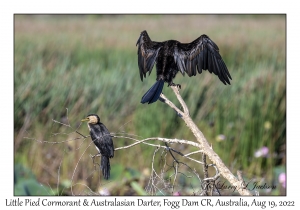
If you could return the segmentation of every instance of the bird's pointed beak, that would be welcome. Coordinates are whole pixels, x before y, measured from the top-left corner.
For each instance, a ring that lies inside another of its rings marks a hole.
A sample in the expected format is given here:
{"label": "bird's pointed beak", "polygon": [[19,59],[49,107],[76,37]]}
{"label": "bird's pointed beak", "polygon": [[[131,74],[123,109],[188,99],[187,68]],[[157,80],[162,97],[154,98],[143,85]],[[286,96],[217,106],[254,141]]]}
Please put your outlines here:
{"label": "bird's pointed beak", "polygon": [[90,120],[87,118],[83,119],[80,121],[83,122]]}

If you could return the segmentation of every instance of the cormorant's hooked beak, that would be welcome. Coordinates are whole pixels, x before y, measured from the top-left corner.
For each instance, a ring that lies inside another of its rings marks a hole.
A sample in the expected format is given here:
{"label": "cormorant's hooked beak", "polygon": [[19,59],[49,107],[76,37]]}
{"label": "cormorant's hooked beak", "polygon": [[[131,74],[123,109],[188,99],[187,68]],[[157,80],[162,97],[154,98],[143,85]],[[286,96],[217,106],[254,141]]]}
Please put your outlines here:
{"label": "cormorant's hooked beak", "polygon": [[89,118],[84,118],[86,119],[82,119],[81,122],[89,121]]}

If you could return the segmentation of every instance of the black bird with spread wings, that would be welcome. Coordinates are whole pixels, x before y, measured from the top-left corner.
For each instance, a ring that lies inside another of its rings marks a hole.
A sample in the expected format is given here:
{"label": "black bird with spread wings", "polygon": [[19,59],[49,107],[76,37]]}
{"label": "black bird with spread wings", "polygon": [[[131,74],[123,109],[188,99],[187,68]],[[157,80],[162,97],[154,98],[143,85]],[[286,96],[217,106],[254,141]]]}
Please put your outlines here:
{"label": "black bird with spread wings", "polygon": [[146,92],[142,98],[141,103],[152,103],[158,100],[162,91],[165,82],[170,86],[177,86],[181,88],[180,84],[174,84],[173,80],[179,70],[183,75],[187,73],[189,77],[196,76],[197,72],[201,74],[203,70],[207,70],[211,73],[215,73],[225,85],[230,83],[231,76],[219,52],[218,46],[206,35],[202,35],[191,43],[181,43],[175,40],[171,40],[160,42],[152,41],[146,31],[142,31],[137,43],[138,47],[138,63],[141,81],[145,77],[147,72],[151,73],[154,63],[156,63],[157,82]]}

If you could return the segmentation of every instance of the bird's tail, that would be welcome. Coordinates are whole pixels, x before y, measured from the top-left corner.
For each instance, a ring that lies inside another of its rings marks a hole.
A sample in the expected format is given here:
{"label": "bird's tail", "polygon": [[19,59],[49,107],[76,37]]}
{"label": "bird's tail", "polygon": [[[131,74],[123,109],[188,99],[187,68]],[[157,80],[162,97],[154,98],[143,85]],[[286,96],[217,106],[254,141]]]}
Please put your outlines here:
{"label": "bird's tail", "polygon": [[159,99],[161,93],[164,85],[164,81],[161,79],[157,81],[144,95],[141,100],[142,105],[143,104],[148,102],[148,104],[155,102]]}
{"label": "bird's tail", "polygon": [[102,173],[105,179],[108,179],[110,176],[110,165],[109,158],[108,156],[104,156],[102,155],[101,159],[101,163],[100,168],[101,166]]}

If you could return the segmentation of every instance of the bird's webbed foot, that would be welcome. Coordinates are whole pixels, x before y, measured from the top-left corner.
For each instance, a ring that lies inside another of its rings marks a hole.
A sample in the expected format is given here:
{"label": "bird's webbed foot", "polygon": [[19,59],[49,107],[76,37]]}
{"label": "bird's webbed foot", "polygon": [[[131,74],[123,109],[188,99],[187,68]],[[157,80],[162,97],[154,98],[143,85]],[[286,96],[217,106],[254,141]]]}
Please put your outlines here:
{"label": "bird's webbed foot", "polygon": [[169,86],[176,86],[180,89],[181,89],[181,85],[180,84],[176,84],[172,82],[167,85]]}

